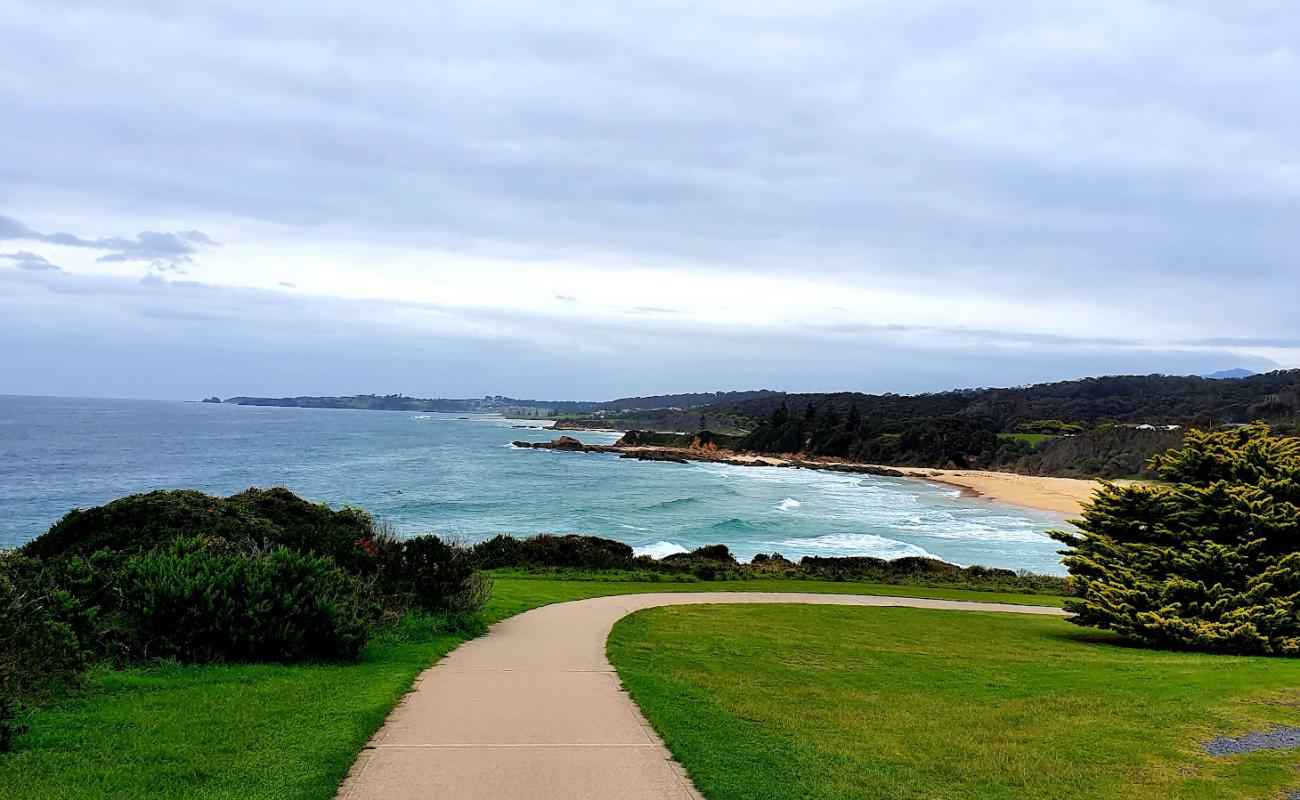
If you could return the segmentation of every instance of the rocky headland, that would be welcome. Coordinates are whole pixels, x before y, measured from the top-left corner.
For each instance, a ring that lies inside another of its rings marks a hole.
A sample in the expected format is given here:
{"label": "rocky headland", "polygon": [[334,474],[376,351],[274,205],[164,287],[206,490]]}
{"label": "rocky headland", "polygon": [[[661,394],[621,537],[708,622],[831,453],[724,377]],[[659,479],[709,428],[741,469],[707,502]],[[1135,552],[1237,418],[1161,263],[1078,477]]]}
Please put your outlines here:
{"label": "rocky headland", "polygon": [[547,449],[570,452],[599,453],[614,453],[623,458],[647,461],[660,461],[676,463],[701,462],[720,463],[738,466],[799,468],[894,477],[906,477],[906,473],[896,469],[873,465],[807,459],[791,456],[778,457],[752,455],[718,447],[707,434],[695,436],[689,446],[661,446],[641,444],[642,433],[630,430],[614,444],[586,444],[573,437],[564,435],[547,442],[513,441],[515,447],[534,449]]}

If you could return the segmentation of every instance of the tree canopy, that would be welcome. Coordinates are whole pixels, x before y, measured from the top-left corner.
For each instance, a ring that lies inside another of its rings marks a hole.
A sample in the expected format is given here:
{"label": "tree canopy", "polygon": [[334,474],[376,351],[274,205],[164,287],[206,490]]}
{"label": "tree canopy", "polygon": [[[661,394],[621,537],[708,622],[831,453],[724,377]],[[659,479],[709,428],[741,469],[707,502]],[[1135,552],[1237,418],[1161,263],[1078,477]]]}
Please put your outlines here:
{"label": "tree canopy", "polygon": [[1066,604],[1076,624],[1113,630],[1142,643],[1163,647],[1232,653],[1300,656],[1300,440],[1275,436],[1265,424],[1254,424],[1224,431],[1189,431],[1181,447],[1155,457],[1151,465],[1164,484],[1104,485],[1076,523],[1080,533],[1054,532],[1053,537],[1067,545],[1064,561],[1071,575],[1077,597]]}

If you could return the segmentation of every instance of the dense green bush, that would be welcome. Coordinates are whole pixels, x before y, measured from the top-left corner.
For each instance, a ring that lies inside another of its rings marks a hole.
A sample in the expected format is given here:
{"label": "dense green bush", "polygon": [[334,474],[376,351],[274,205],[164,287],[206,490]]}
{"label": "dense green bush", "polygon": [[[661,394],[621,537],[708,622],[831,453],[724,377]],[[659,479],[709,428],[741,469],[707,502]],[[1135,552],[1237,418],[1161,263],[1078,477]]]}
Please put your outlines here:
{"label": "dense green bush", "polygon": [[227,543],[193,538],[178,541],[130,559],[122,575],[122,614],[134,627],[142,655],[200,662],[227,660],[260,661],[340,660],[355,658],[366,641],[374,611],[359,580],[336,566],[330,559],[280,548],[267,552],[240,551]]}
{"label": "dense green bush", "polygon": [[476,611],[486,603],[491,594],[491,582],[479,571],[474,552],[431,535],[425,535],[402,539],[392,539],[380,545],[380,578],[383,591],[423,611],[456,614]]}
{"label": "dense green bush", "polygon": [[1256,424],[1224,432],[1189,431],[1181,448],[1153,458],[1152,467],[1166,485],[1106,485],[1083,512],[1078,534],[1057,531],[1053,536],[1069,547],[1064,560],[1079,598],[1066,604],[1076,624],[1111,629],[1137,641],[1157,646],[1235,653],[1300,656],[1300,440],[1272,436],[1267,425]]}
{"label": "dense green bush", "polygon": [[91,509],[71,511],[46,532],[23,547],[24,553],[44,558],[75,555],[87,556],[104,549],[121,553],[139,553],[180,538],[200,536],[210,540],[224,540],[240,547],[269,549],[277,546],[328,556],[341,567],[362,573],[375,570],[371,541],[377,536],[375,523],[365,511],[348,508],[333,510],[328,505],[308,502],[282,487],[265,490],[253,488],[224,499],[192,490],[158,491],[128,496]]}
{"label": "dense green bush", "polygon": [[625,543],[599,537],[574,535],[554,535],[544,534],[520,540],[507,536],[499,536],[474,545],[473,551],[478,562],[488,568],[510,566],[539,566],[602,570],[607,569],[631,569],[634,564],[633,548]]}
{"label": "dense green bush", "polygon": [[474,544],[472,548],[473,555],[479,565],[485,569],[494,569],[506,567],[526,566],[525,547],[523,541],[510,535],[501,534]]}
{"label": "dense green bush", "polygon": [[0,553],[0,753],[10,749],[13,737],[22,732],[24,709],[28,705],[75,681],[84,664],[85,654],[78,639],[73,618],[78,614],[75,601],[57,585],[50,574],[39,561],[10,553]]}

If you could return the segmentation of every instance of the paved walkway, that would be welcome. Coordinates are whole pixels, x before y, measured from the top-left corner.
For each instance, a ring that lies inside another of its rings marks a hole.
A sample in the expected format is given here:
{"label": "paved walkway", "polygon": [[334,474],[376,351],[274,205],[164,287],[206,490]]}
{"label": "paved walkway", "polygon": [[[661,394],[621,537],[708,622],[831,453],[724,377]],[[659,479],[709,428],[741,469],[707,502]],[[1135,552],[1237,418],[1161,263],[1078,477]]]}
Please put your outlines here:
{"label": "paved walkway", "polygon": [[340,791],[341,800],[640,800],[684,800],[701,798],[624,690],[605,654],[606,639],[615,621],[637,610],[664,605],[730,603],[801,603],[870,606],[892,606],[969,611],[1059,615],[1064,611],[1048,607],[860,595],[748,592],[614,595],[545,606],[495,624],[487,635],[464,644],[423,674],[361,755]]}

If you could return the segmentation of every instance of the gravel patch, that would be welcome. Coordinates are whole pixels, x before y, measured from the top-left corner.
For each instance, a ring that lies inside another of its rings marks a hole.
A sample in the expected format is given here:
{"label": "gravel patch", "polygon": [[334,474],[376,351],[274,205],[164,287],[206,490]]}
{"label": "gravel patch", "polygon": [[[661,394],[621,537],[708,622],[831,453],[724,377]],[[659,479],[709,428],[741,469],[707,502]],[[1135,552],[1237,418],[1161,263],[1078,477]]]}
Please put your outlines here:
{"label": "gravel patch", "polygon": [[[1295,749],[1300,748],[1300,727],[1275,727],[1266,732],[1252,732],[1239,737],[1217,737],[1204,743],[1203,747],[1209,754],[1220,757],[1250,753],[1260,750],[1268,750]],[[1300,800],[1300,792],[1289,796],[1295,800]]]}

